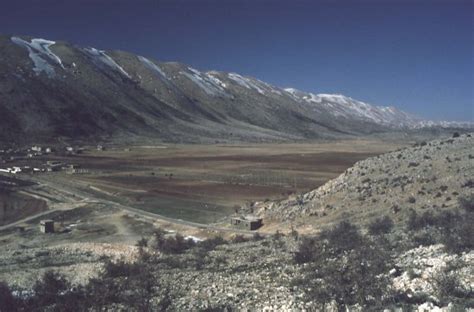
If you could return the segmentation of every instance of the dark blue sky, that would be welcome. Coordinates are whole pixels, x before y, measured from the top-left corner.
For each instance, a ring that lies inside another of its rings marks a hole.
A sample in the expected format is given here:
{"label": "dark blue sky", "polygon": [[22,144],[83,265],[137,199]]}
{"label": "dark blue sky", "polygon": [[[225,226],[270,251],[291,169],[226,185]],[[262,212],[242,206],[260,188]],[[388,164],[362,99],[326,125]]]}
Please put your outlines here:
{"label": "dark blue sky", "polygon": [[317,93],[339,93],[378,105],[392,105],[426,118],[452,120],[474,120],[473,72],[474,68],[474,1],[447,0],[443,1],[410,0],[348,1],[314,1],[293,0],[277,1],[189,0],[185,1],[95,0],[4,0],[0,5],[0,32],[4,34],[29,35],[55,40],[62,40],[103,49],[121,49],[154,58],[161,61],[180,61],[202,70],[216,69],[249,75],[282,87],[292,87]]}

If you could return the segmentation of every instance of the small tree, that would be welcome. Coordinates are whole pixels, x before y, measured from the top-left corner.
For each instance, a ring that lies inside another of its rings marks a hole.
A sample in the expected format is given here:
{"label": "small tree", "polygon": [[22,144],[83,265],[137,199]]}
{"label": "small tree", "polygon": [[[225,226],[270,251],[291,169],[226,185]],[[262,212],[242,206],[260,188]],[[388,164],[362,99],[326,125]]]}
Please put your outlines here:
{"label": "small tree", "polygon": [[91,307],[98,311],[106,309],[111,305],[120,304],[129,309],[140,311],[152,311],[151,300],[153,296],[156,285],[155,279],[150,272],[150,268],[144,262],[129,263],[122,261],[115,262],[107,261],[100,276],[90,281],[86,288],[86,300],[83,300]]}
{"label": "small tree", "polygon": [[35,296],[35,300],[38,305],[44,307],[48,306],[57,302],[61,294],[69,290],[71,286],[67,280],[61,275],[52,271],[47,271],[42,277],[41,279],[37,281],[33,288]]}
{"label": "small tree", "polygon": [[317,244],[317,240],[314,238],[304,236],[302,239],[298,249],[299,250],[295,252],[294,257],[295,261],[299,264],[306,263],[313,261],[316,254],[316,248],[320,246]]}
{"label": "small tree", "polygon": [[85,295],[84,291],[82,287],[73,287],[61,274],[51,271],[47,271],[40,280],[37,281],[33,287],[34,296],[26,301],[27,310],[32,309],[62,311],[71,310],[67,307],[73,307],[77,311],[82,310],[85,303],[84,299]]}

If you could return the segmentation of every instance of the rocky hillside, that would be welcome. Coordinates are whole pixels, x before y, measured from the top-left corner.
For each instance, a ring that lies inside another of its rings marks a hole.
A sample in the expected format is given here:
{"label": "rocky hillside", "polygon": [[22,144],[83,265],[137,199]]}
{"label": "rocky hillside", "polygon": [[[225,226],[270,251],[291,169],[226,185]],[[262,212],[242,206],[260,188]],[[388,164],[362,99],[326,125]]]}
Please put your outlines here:
{"label": "rocky hillside", "polygon": [[[134,246],[125,246],[121,243],[90,242],[86,230],[98,234],[103,241],[114,229],[97,221],[110,219],[116,208],[87,209],[81,207],[58,214],[65,225],[75,220],[72,232],[40,235],[36,221],[25,225],[21,231],[11,229],[0,233],[0,243],[4,249],[0,256],[0,305],[11,307],[10,311],[29,311],[33,307],[45,310],[64,310],[91,311],[99,309],[137,311],[342,311],[473,311],[473,270],[474,174],[474,139],[468,134],[450,139],[419,143],[415,146],[358,162],[339,177],[318,189],[298,197],[281,202],[256,205],[266,224],[275,224],[279,230],[286,230],[285,224],[293,225],[293,230],[283,233],[275,231],[270,235],[234,236],[224,239],[213,232],[206,232],[204,239],[186,239],[175,232],[159,229],[152,221],[129,215],[125,219],[137,229],[148,229]],[[74,236],[83,242],[74,244]],[[309,226],[312,235],[306,235]],[[124,233],[129,239],[131,231]]]}
{"label": "rocky hillside", "polygon": [[[338,306],[335,301],[325,304],[307,290],[311,282],[307,280],[313,263],[298,263],[293,256],[302,250],[306,240],[296,233],[288,236],[279,235],[263,238],[250,238],[236,237],[231,241],[213,239],[177,253],[156,251],[151,239],[146,249],[129,246],[102,244],[71,244],[59,247],[37,247],[8,250],[0,255],[0,263],[3,267],[0,277],[7,283],[17,297],[30,299],[23,311],[36,304],[45,309],[67,307],[73,311],[93,311],[101,307],[111,310],[144,311],[311,311],[339,311],[344,306]],[[429,246],[409,247],[402,251],[391,248],[393,255],[377,260],[384,265],[380,278],[384,283],[376,285],[384,288],[387,298],[378,302],[372,302],[367,306],[346,302],[350,311],[365,311],[377,304],[375,311],[447,311],[473,311],[468,299],[460,300],[452,294],[440,294],[438,288],[444,281],[434,282],[446,274],[455,278],[456,284],[463,297],[473,287],[471,263],[474,259],[474,252],[470,251],[459,254],[447,253],[441,243]],[[44,273],[52,270],[59,275],[55,278],[60,280],[63,275],[68,282],[55,283],[53,278],[46,279]],[[359,285],[370,293],[373,281],[369,279]],[[76,286],[63,289],[57,287],[63,284]],[[43,293],[42,288],[47,286],[50,293]],[[0,281],[0,291],[6,292]],[[357,281],[347,280],[348,285]],[[389,238],[400,243],[400,239]],[[46,294],[49,301],[43,299]],[[345,267],[347,271],[354,269]]]}
{"label": "rocky hillside", "polygon": [[89,47],[79,47],[69,43],[14,36],[0,36],[0,141],[25,141],[73,139],[107,139],[122,140],[146,139],[177,142],[212,142],[216,140],[237,141],[266,141],[329,138],[377,133],[417,127],[421,121],[392,107],[377,107],[339,95],[316,95],[289,89],[282,89],[250,77],[244,77],[238,74],[211,71],[202,72],[180,63],[160,63],[145,57],[119,51],[102,51]]}
{"label": "rocky hillside", "polygon": [[315,190],[278,202],[259,203],[254,209],[268,220],[283,221],[300,221],[305,224],[313,224],[316,228],[322,224],[330,223],[342,219],[348,219],[365,223],[376,217],[387,214],[393,215],[397,219],[402,220],[410,210],[420,211],[427,209],[445,210],[455,207],[460,196],[472,194],[474,185],[474,138],[468,134],[455,138],[418,143],[411,147],[374,157],[358,162],[338,177],[332,180]]}

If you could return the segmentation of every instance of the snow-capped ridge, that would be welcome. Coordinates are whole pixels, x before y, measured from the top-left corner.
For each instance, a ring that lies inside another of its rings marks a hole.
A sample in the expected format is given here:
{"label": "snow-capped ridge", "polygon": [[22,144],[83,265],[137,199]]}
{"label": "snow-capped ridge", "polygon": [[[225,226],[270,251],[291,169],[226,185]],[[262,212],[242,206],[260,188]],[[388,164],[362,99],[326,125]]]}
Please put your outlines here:
{"label": "snow-capped ridge", "polygon": [[103,64],[119,72],[125,76],[130,79],[133,78],[127,72],[108,55],[104,52],[106,51],[99,50],[95,48],[89,47],[91,48],[87,48],[83,49],[87,54]]}
{"label": "snow-capped ridge", "polygon": [[187,71],[180,71],[180,75],[181,74],[185,76],[192,81],[207,94],[213,96],[217,96],[232,97],[232,95],[228,94],[225,89],[226,87],[225,83],[224,83],[215,77],[211,74],[207,73],[203,73],[191,67],[187,67]]}
{"label": "snow-capped ridge", "polygon": [[33,39],[29,42],[18,37],[11,37],[11,41],[16,44],[20,46],[24,47],[28,49],[30,59],[33,61],[34,65],[33,69],[37,75],[44,71],[49,77],[53,77],[55,73],[54,67],[49,63],[52,62],[58,65],[64,69],[62,61],[59,57],[50,50],[50,46],[56,44],[56,42],[39,38]]}
{"label": "snow-capped ridge", "polygon": [[229,73],[228,72],[227,77],[235,82],[241,86],[246,88],[250,90],[252,89],[258,92],[258,93],[262,95],[266,95],[267,92],[275,93],[279,95],[281,95],[281,91],[277,89],[267,83],[264,82],[254,78],[246,77],[240,75],[236,73]]}
{"label": "snow-capped ridge", "polygon": [[158,76],[166,79],[168,78],[165,72],[156,64],[150,60],[142,56],[138,56],[138,58],[144,65],[157,74],[158,74]]}

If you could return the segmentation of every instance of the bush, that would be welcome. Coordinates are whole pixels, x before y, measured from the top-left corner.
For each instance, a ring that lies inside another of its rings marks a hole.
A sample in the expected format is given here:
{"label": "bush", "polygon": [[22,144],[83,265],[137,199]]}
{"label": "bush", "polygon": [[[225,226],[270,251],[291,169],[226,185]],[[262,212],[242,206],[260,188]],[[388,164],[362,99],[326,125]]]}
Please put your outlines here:
{"label": "bush", "polygon": [[233,237],[232,242],[235,243],[240,243],[247,242],[248,240],[247,238],[242,235],[235,235],[237,236]]}
{"label": "bush", "polygon": [[357,227],[349,222],[343,221],[331,229],[322,231],[320,236],[322,240],[327,240],[335,254],[339,254],[346,250],[352,250],[356,249],[362,245],[364,240]]}
{"label": "bush", "polygon": [[166,237],[162,231],[155,231],[152,243],[151,244],[152,247],[164,253],[173,254],[177,254],[182,253],[188,249],[195,246],[197,244],[193,240],[189,239],[185,239],[182,235],[178,234],[172,236]]}
{"label": "bush", "polygon": [[215,236],[217,237],[210,238],[206,240],[202,241],[197,244],[198,247],[202,248],[207,251],[209,251],[214,250],[217,246],[222,245],[227,243],[225,239],[224,238],[220,236]]}
{"label": "bush", "polygon": [[362,235],[355,226],[347,222],[342,222],[332,229],[323,231],[319,239],[303,237],[295,256],[295,262],[300,263],[308,263],[303,269],[306,273],[296,283],[300,284],[305,291],[308,299],[325,305],[335,301],[339,309],[355,304],[359,304],[364,307],[379,307],[382,301],[388,294],[388,281],[384,274],[390,266],[391,262],[388,252],[383,245],[377,243]]}
{"label": "bush", "polygon": [[296,241],[298,240],[299,236],[299,234],[297,230],[292,227],[291,229],[290,236]]}
{"label": "bush", "polygon": [[410,230],[418,230],[424,228],[428,226],[432,226],[436,224],[436,220],[432,212],[430,211],[426,211],[420,216],[415,212],[417,211],[412,210],[409,216],[406,224],[409,231]]}
{"label": "bush", "polygon": [[469,291],[463,288],[460,282],[459,277],[454,272],[450,272],[450,268],[445,268],[432,278],[432,284],[436,295],[439,301],[444,304],[455,301],[456,299],[460,299],[469,298]]}
{"label": "bush", "polygon": [[432,231],[425,231],[414,234],[412,237],[412,241],[417,245],[415,246],[429,246],[435,244],[436,244],[437,241]]}
{"label": "bush", "polygon": [[[107,270],[97,278],[91,280],[86,288],[86,300],[84,300],[90,307],[94,307],[95,311],[109,310],[106,307],[117,304],[127,307],[127,310],[146,311],[152,311],[151,306],[151,300],[154,294],[155,278],[149,272],[149,268],[136,262],[134,270],[111,270],[114,272],[122,272],[119,274],[112,274]],[[132,273],[129,275],[125,274]]]}
{"label": "bush", "polygon": [[462,187],[467,188],[474,188],[474,180],[472,179],[467,180],[464,184],[463,182]]}
{"label": "bush", "polygon": [[196,248],[193,250],[193,254],[194,266],[196,269],[196,270],[200,270],[204,268],[208,261],[208,256],[207,251],[201,248]]}
{"label": "bush", "polygon": [[142,248],[147,247],[148,245],[148,241],[147,239],[142,237],[141,239],[137,241],[136,246]]}
{"label": "bush", "polygon": [[35,284],[33,287],[34,296],[26,300],[26,310],[32,309],[35,310],[46,310],[63,311],[72,310],[68,307],[73,307],[77,312],[83,309],[85,293],[81,287],[72,288],[71,284],[60,274],[48,270]]}
{"label": "bush", "polygon": [[263,239],[264,238],[260,233],[256,232],[254,233],[256,234],[254,234],[252,239],[255,241],[259,241]]}
{"label": "bush", "polygon": [[314,238],[306,237],[304,236],[299,246],[298,251],[295,252],[294,257],[295,262],[299,264],[307,263],[312,261],[315,259],[317,245],[317,240]]}
{"label": "bush", "polygon": [[407,229],[411,231],[411,236],[414,243],[425,246],[438,243],[442,243],[448,252],[453,253],[459,253],[468,250],[474,249],[474,240],[471,239],[474,237],[474,227],[471,226],[474,224],[474,214],[467,210],[464,214],[459,211],[444,211],[435,215],[432,211],[427,211],[420,216],[414,211],[412,211],[406,223]]}
{"label": "bush", "polygon": [[474,250],[474,226],[473,228],[474,221],[474,217],[472,213],[467,215],[463,216],[457,220],[456,224],[451,227],[444,228],[444,234],[440,241],[444,244],[447,251],[453,253],[460,253],[464,251]]}
{"label": "bush", "polygon": [[275,241],[277,241],[281,240],[284,235],[278,230],[272,235],[272,239]]}
{"label": "bush", "polygon": [[384,216],[384,217],[376,219],[371,223],[369,224],[368,229],[370,235],[377,235],[386,234],[392,231],[394,224],[391,218],[387,216]]}
{"label": "bush", "polygon": [[474,194],[472,194],[468,196],[461,197],[458,199],[459,207],[468,213],[473,213],[474,211]]}
{"label": "bush", "polygon": [[110,278],[125,277],[129,277],[140,273],[140,264],[134,263],[127,263],[122,260],[115,262],[109,260],[105,262],[103,272],[103,277]]}
{"label": "bush", "polygon": [[3,282],[0,282],[0,312],[13,312],[18,311],[19,306],[18,303],[14,297],[11,290],[7,284]]}

